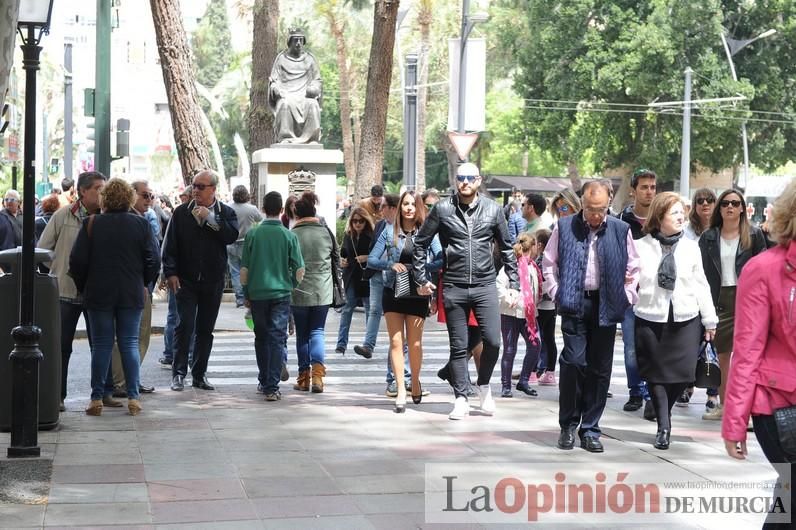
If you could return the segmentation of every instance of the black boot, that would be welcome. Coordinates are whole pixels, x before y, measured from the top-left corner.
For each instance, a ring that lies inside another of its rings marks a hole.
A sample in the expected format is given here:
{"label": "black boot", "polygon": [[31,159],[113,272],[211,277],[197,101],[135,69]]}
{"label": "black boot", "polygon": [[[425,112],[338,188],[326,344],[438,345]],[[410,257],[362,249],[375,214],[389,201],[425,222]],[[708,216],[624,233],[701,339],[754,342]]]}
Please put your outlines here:
{"label": "black boot", "polygon": [[659,429],[656,435],[654,446],[657,449],[662,450],[666,450],[669,448],[670,440],[670,429]]}

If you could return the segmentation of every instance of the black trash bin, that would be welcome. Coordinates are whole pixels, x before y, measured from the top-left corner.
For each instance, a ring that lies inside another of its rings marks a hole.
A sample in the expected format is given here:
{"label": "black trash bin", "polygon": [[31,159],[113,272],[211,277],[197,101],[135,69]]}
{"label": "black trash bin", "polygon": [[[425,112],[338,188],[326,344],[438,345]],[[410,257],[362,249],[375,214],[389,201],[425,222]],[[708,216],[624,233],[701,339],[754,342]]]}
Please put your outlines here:
{"label": "black trash bin", "polygon": [[[53,429],[58,425],[61,388],[60,317],[60,308],[57,279],[53,276],[36,272],[35,277],[35,323],[42,331],[39,347],[43,355],[39,369],[39,428],[43,430]],[[0,354],[0,431],[7,432],[11,430],[12,382],[12,363],[8,357],[15,347],[11,332],[19,323],[19,261],[21,257],[21,247],[0,252],[0,263],[6,271],[11,269],[11,273],[0,276]],[[52,260],[52,253],[43,249],[35,249],[35,264]]]}

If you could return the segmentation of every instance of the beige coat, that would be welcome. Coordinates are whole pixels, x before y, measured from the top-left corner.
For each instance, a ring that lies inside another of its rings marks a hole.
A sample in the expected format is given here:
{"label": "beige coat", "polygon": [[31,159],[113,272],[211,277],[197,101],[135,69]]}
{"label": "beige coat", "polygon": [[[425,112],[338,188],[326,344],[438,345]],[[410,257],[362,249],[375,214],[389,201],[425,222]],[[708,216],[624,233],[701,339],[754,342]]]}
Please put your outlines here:
{"label": "beige coat", "polygon": [[73,300],[79,300],[79,294],[72,278],[67,274],[69,269],[69,260],[71,251],[82,225],[80,220],[76,213],[79,203],[64,206],[55,212],[43,232],[36,247],[54,251],[55,256],[50,265],[51,274],[57,277],[60,297]]}

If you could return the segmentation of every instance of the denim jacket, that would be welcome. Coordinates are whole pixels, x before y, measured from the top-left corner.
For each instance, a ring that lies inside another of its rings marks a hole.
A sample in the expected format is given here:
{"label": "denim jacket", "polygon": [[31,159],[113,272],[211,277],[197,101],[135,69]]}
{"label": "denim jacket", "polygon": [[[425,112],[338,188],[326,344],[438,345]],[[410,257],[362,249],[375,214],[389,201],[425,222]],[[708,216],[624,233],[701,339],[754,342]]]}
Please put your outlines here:
{"label": "denim jacket", "polygon": [[[394,242],[394,228],[392,224],[387,224],[377,239],[368,257],[367,265],[370,269],[383,270],[384,286],[392,286],[395,280],[395,273],[392,268],[393,264],[400,262],[406,264],[408,270],[412,270],[412,259],[411,255],[402,261],[401,257],[407,237],[402,233],[398,235],[397,248]],[[442,248],[437,236],[433,237],[426,264],[426,272],[431,273],[440,270],[443,264]]]}

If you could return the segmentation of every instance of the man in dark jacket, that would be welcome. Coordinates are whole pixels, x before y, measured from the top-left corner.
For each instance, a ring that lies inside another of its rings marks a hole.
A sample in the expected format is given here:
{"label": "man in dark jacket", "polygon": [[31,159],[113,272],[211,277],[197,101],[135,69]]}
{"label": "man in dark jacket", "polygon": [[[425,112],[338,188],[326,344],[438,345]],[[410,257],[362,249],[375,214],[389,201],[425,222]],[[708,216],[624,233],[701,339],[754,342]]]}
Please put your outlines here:
{"label": "man in dark jacket", "polygon": [[184,390],[184,379],[187,373],[189,341],[196,332],[192,372],[192,386],[205,390],[215,390],[206,377],[206,371],[213,340],[213,331],[218,313],[224,286],[224,277],[227,264],[227,246],[235,242],[239,232],[237,218],[233,209],[217,200],[215,193],[218,182],[218,175],[210,170],[203,170],[195,175],[192,184],[193,200],[176,208],[167,229],[163,251],[163,270],[169,289],[176,293],[179,322],[176,328],[177,349],[172,368],[172,391]]}
{"label": "man in dark jacket", "polygon": [[439,202],[430,213],[415,239],[413,267],[419,294],[430,295],[435,286],[426,275],[426,254],[434,236],[438,234],[445,256],[443,283],[446,318],[450,341],[450,378],[456,400],[449,419],[458,420],[469,414],[467,375],[468,317],[472,309],[479,326],[483,343],[477,386],[482,413],[489,415],[495,414],[495,407],[489,384],[499,354],[500,342],[500,318],[496,282],[496,273],[492,253],[492,243],[498,244],[511,287],[510,296],[517,300],[519,288],[516,259],[512,246],[505,217],[500,206],[492,200],[478,194],[481,178],[479,170],[474,164],[466,163],[460,166],[457,173],[457,193],[450,198]]}

